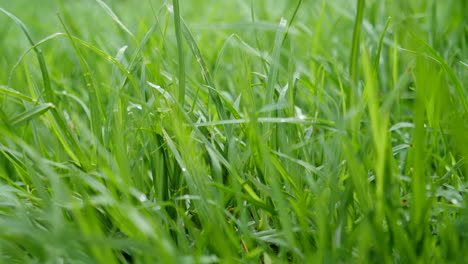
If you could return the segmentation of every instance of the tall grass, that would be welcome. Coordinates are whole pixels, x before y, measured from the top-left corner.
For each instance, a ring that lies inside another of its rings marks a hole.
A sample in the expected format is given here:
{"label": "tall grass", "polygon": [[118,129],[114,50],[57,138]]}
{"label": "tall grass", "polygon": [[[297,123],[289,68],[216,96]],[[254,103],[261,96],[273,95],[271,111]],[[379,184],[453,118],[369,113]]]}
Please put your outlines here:
{"label": "tall grass", "polygon": [[334,1],[270,0],[203,1],[117,0],[51,1],[0,0],[0,225],[0,263],[464,263],[468,257],[467,161],[468,151],[468,97],[466,3],[459,0]]}

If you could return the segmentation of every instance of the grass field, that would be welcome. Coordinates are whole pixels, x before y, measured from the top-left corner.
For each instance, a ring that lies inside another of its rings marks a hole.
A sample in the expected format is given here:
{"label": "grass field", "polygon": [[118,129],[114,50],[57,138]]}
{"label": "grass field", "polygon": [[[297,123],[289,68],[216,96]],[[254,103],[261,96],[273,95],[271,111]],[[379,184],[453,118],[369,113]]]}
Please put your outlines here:
{"label": "grass field", "polygon": [[468,61],[468,2],[461,0],[234,0],[230,1],[174,0],[0,0],[0,263],[444,263],[465,263],[468,259]]}

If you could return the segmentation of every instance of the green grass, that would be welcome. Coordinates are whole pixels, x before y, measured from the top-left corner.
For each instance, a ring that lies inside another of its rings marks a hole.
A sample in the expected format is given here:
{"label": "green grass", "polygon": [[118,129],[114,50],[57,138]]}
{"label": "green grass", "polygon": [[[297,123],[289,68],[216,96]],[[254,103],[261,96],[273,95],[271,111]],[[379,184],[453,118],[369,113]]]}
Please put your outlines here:
{"label": "green grass", "polygon": [[0,0],[0,263],[402,263],[464,263],[468,257],[468,159],[468,25],[466,17],[467,4],[462,0],[354,0],[312,1],[260,0],[210,1],[112,0],[52,1]]}

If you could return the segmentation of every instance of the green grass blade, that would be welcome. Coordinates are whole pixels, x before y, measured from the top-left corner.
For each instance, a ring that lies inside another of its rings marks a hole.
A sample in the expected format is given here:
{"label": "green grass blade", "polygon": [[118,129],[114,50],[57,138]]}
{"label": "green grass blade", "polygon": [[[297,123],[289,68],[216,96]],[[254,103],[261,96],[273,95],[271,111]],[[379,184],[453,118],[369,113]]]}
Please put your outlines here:
{"label": "green grass blade", "polygon": [[124,25],[118,17],[112,10],[104,1],[100,0],[96,0],[96,1],[106,12],[119,26],[121,28],[132,37],[133,40],[135,37],[133,33]]}
{"label": "green grass blade", "polygon": [[435,50],[428,44],[422,39],[418,36],[413,33],[411,35],[423,45],[427,51],[437,62],[441,64],[449,79],[454,87],[457,94],[458,95],[457,100],[459,100],[465,112],[465,114],[468,113],[468,96],[465,89],[464,89],[462,84],[455,73],[451,68],[439,54],[436,50]]}
{"label": "green grass blade", "polygon": [[[101,131],[103,112],[102,101],[99,90],[97,91],[94,80],[92,79],[92,75],[88,65],[85,60],[75,41],[60,15],[59,14],[59,18],[71,44],[79,60],[81,68],[82,69],[86,84],[85,83],[88,94],[90,102],[90,107],[89,105],[91,116],[91,129],[93,134],[98,143],[102,140],[102,136]],[[94,145],[97,145],[96,141]]]}
{"label": "green grass blade", "polygon": [[185,72],[185,60],[183,44],[182,40],[181,19],[180,11],[179,0],[173,0],[173,11],[175,30],[176,38],[177,42],[178,58],[178,81],[179,86],[178,95],[178,100],[181,105],[183,105],[185,100]]}
{"label": "green grass blade", "polygon": [[19,100],[23,100],[27,101],[31,103],[36,103],[37,101],[37,99],[32,98],[21,93],[13,89],[6,86],[0,85],[0,94],[4,94],[8,96]]}
{"label": "green grass blade", "polygon": [[297,4],[289,21],[286,32],[285,33],[282,41],[283,45],[284,43],[287,38],[289,34],[289,31],[294,21],[301,6],[303,2],[303,0],[299,0],[297,3]]}
{"label": "green grass blade", "polygon": [[[287,21],[282,19],[279,24],[277,32],[273,49],[272,58],[268,75],[267,82],[266,90],[265,105],[269,105],[273,104],[273,99],[275,90],[275,86],[277,79],[280,66],[280,56],[282,44],[282,38],[286,29]],[[271,116],[271,114],[268,115]]]}
{"label": "green grass blade", "polygon": [[374,64],[374,68],[376,72],[378,68],[380,63],[380,59],[382,51],[384,39],[387,31],[389,27],[392,20],[392,18],[390,17],[388,18],[383,31],[379,40],[379,44],[377,53],[375,59]]}
{"label": "green grass blade", "polygon": [[[357,85],[358,77],[358,64],[360,47],[361,39],[362,24],[365,5],[365,0],[357,0],[357,11],[356,16],[354,21],[354,25],[352,43],[350,59],[349,66],[349,71],[351,79]],[[353,95],[348,95],[351,96]]]}
{"label": "green grass blade", "polygon": [[32,119],[34,119],[42,115],[51,109],[56,107],[54,105],[50,103],[45,103],[47,104],[41,104],[30,109],[24,112],[13,117],[12,116],[11,123],[14,127],[15,126],[19,125]]}
{"label": "green grass blade", "polygon": [[[45,97],[46,101],[53,102],[52,94],[53,92],[52,91],[50,79],[48,71],[42,52],[39,48],[35,47],[34,50],[35,52],[40,66],[43,82],[45,93]],[[0,12],[2,12],[12,19],[15,23],[19,25],[24,33],[27,37],[31,45],[31,46],[35,46],[36,44],[31,34],[27,28],[22,21],[12,14],[8,12],[2,8],[0,8]]]}

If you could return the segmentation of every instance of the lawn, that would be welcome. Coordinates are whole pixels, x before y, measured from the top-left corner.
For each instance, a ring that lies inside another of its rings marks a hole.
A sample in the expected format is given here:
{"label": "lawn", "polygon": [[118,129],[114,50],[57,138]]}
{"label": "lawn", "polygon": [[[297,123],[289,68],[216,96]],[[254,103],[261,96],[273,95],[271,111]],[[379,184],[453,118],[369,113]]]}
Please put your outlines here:
{"label": "lawn", "polygon": [[468,256],[468,24],[468,3],[463,0],[235,0],[165,0],[0,0],[0,263],[327,263],[466,263]]}

